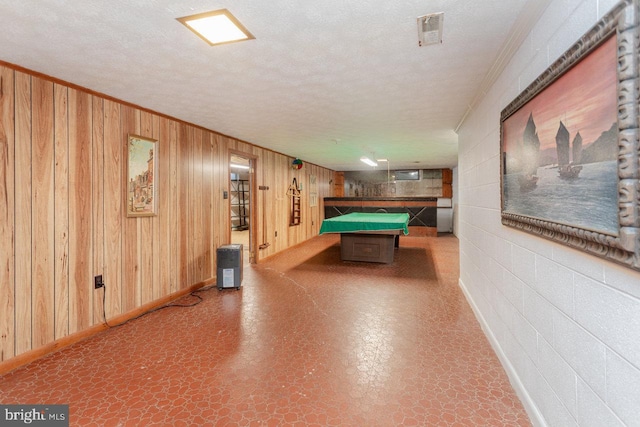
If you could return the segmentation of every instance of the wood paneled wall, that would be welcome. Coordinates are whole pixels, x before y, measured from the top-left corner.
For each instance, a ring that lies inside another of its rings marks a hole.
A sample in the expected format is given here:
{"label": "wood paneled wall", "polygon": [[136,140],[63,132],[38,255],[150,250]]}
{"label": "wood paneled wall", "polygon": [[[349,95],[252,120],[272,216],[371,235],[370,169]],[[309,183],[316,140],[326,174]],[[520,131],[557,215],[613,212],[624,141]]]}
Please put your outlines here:
{"label": "wood paneled wall", "polygon": [[[253,231],[258,243],[270,243],[265,249],[254,248],[258,261],[317,235],[323,212],[322,199],[332,195],[332,171],[308,163],[300,170],[291,169],[292,158],[194,126],[60,82],[0,64],[0,363],[103,323],[102,291],[106,292],[104,311],[108,319],[123,315],[197,284],[211,280],[215,277],[216,247],[228,243],[230,226],[229,199],[223,199],[223,191],[229,191],[229,151],[244,153],[255,160],[256,210]],[[130,133],[158,139],[158,216],[128,219],[125,212],[127,138]],[[302,224],[289,227],[289,204],[287,190],[294,176],[303,186]],[[309,175],[317,176],[319,204],[312,208],[305,190],[309,188]],[[103,275],[105,289],[94,290],[93,281],[95,275]],[[257,191],[257,186],[266,186],[268,190]]]}
{"label": "wood paneled wall", "polygon": [[453,173],[452,169],[442,169],[442,198],[452,198],[453,196],[452,184],[453,180]]}

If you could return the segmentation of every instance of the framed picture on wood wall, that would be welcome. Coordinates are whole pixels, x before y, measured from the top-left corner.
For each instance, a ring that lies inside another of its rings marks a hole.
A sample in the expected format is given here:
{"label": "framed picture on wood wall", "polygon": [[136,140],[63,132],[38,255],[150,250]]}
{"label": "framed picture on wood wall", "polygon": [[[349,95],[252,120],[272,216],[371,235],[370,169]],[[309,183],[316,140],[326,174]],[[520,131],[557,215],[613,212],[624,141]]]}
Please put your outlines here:
{"label": "framed picture on wood wall", "polygon": [[128,151],[126,204],[127,214],[128,217],[136,217],[155,216],[157,213],[157,185],[156,185],[158,173],[157,162],[157,140],[151,139],[136,135],[128,135]]}
{"label": "framed picture on wood wall", "polygon": [[318,188],[317,179],[316,175],[309,175],[309,206],[312,207],[317,207],[318,203]]}
{"label": "framed picture on wood wall", "polygon": [[502,223],[559,242],[640,270],[640,190],[638,88],[638,55],[635,42],[639,35],[638,0],[625,0],[620,2],[511,103],[501,112],[501,209]]}

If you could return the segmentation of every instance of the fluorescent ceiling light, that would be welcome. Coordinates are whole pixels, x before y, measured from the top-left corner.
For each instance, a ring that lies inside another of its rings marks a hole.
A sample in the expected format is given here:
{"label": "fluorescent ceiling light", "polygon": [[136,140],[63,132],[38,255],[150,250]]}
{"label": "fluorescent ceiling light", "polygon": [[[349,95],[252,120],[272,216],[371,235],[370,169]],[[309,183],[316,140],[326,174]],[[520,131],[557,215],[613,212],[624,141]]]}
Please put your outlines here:
{"label": "fluorescent ceiling light", "polygon": [[372,160],[367,157],[363,156],[360,160],[366,164],[370,166],[374,167],[378,166],[376,162]]}
{"label": "fluorescent ceiling light", "polygon": [[244,169],[250,169],[250,166],[247,165],[233,164],[234,163],[230,164],[231,168]]}
{"label": "fluorescent ceiling light", "polygon": [[211,45],[215,45],[240,41],[256,38],[226,9],[224,9],[178,18],[176,19]]}

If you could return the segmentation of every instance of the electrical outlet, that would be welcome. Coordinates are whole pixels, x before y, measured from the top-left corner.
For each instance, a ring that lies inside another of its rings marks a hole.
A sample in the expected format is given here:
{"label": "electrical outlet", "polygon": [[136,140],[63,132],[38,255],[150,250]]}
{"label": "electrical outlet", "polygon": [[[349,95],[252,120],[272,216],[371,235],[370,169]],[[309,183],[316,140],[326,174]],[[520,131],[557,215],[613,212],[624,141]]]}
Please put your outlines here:
{"label": "electrical outlet", "polygon": [[98,289],[104,287],[103,276],[101,275],[97,275],[99,276],[95,276],[94,281],[94,289]]}
{"label": "electrical outlet", "polygon": [[279,232],[275,231],[275,237],[277,237],[278,233]]}

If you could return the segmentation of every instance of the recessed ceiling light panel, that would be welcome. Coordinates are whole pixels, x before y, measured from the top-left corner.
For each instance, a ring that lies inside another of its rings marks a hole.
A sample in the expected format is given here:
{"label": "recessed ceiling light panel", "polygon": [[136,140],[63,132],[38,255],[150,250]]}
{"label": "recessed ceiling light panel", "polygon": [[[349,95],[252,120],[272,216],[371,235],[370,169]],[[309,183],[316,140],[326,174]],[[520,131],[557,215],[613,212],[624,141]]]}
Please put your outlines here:
{"label": "recessed ceiling light panel", "polygon": [[247,40],[256,38],[226,9],[212,11],[184,17],[176,19],[212,46],[215,45]]}

